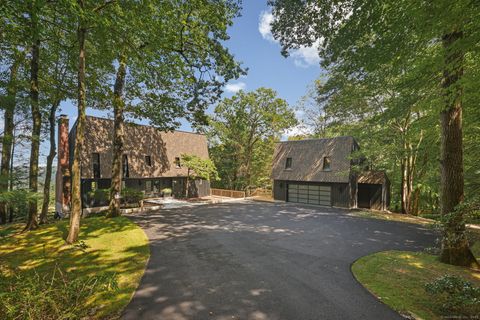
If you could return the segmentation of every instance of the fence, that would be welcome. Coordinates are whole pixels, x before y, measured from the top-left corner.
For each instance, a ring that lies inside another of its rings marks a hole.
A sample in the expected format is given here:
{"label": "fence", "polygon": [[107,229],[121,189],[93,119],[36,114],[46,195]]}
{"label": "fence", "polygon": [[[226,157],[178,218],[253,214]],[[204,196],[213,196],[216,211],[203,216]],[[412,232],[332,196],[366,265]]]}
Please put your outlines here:
{"label": "fence", "polygon": [[245,192],[243,191],[231,190],[221,189],[217,189],[211,188],[211,195],[216,196],[228,197],[235,198],[245,198]]}

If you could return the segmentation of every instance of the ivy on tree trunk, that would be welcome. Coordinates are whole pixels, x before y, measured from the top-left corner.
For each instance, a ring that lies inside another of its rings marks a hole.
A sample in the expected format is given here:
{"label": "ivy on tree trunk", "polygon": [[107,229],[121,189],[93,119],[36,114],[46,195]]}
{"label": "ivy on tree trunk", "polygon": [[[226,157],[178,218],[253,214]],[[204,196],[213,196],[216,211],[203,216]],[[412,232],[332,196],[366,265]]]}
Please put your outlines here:
{"label": "ivy on tree trunk", "polygon": [[[33,35],[32,39],[30,73],[30,99],[33,122],[31,140],[30,164],[29,175],[29,188],[31,192],[38,192],[38,172],[39,152],[40,142],[41,120],[41,115],[39,107],[39,80],[38,82],[40,45],[37,5],[37,2],[33,2],[30,14],[31,24],[31,28]],[[30,230],[38,228],[38,216],[37,199],[30,199],[29,204],[27,223],[24,230]]]}
{"label": "ivy on tree trunk", "polygon": [[442,247],[440,261],[455,265],[467,266],[477,264],[476,260],[470,250],[465,232],[465,225],[462,211],[455,211],[456,207],[464,200],[464,189],[462,127],[462,86],[460,82],[463,74],[463,53],[458,47],[458,43],[463,37],[462,31],[454,31],[443,36],[442,40],[445,51],[445,67],[443,75],[443,85],[446,108],[440,113],[441,125],[441,212],[443,216],[450,216],[444,221]]}
{"label": "ivy on tree trunk", "polygon": [[[72,178],[72,184],[71,207],[69,232],[66,241],[71,244],[77,241],[80,229],[80,219],[82,210],[81,201],[81,184],[80,159],[82,147],[84,139],[84,129],[86,118],[86,98],[85,75],[85,56],[86,50],[85,43],[87,31],[82,18],[79,25],[77,35],[77,39],[79,47],[78,82],[78,114],[75,141],[74,154],[71,172]],[[78,0],[78,4],[82,10],[84,7],[83,0]]]}
{"label": "ivy on tree trunk", "polygon": [[124,109],[123,92],[125,84],[126,70],[126,56],[121,54],[117,71],[116,80],[114,86],[114,95],[113,99],[114,113],[114,127],[113,148],[112,171],[111,187],[109,211],[106,217],[115,217],[120,216],[120,201],[122,174],[122,159],[124,139]]}

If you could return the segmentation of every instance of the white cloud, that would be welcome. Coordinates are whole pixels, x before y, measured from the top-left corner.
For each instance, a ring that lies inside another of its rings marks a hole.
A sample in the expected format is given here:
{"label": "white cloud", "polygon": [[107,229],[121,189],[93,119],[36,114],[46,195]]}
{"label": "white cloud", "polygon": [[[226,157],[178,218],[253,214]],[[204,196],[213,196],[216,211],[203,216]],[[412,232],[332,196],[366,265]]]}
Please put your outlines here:
{"label": "white cloud", "polygon": [[246,83],[242,82],[239,82],[235,83],[230,83],[225,86],[225,91],[232,93],[236,93],[240,91],[240,90],[244,90],[246,87]]}
{"label": "white cloud", "polygon": [[271,42],[279,43],[278,42],[278,41],[274,39],[274,38],[271,32],[271,25],[274,19],[274,17],[272,13],[267,11],[262,11],[259,18],[259,22],[258,29],[263,38]]}
{"label": "white cloud", "polygon": [[310,47],[302,47],[297,50],[291,51],[291,56],[294,60],[295,65],[302,67],[307,67],[315,65],[319,65],[320,61],[319,53],[318,52],[320,41],[318,40]]}
{"label": "white cloud", "polygon": [[303,124],[298,124],[298,125],[289,129],[284,132],[283,137],[284,138],[288,139],[288,137],[300,136],[307,135],[307,136],[313,133],[313,130]]}
{"label": "white cloud", "polygon": [[[295,65],[299,67],[306,68],[313,66],[318,66],[320,62],[320,59],[318,55],[318,50],[320,43],[319,39],[310,47],[300,47],[299,49],[293,50],[290,53],[291,58],[292,58]],[[274,17],[272,13],[267,11],[262,11],[259,17],[258,31],[264,39],[270,42],[274,43],[279,44],[279,41],[274,38],[271,31],[271,25],[274,20]]]}

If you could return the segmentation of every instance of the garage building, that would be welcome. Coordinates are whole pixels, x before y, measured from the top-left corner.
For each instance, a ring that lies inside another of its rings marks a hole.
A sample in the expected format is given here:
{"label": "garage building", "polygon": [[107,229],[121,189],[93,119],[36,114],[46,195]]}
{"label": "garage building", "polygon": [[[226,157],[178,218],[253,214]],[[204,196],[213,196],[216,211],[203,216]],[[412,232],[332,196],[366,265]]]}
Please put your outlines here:
{"label": "garage building", "polygon": [[355,154],[361,148],[352,136],[323,139],[312,139],[281,142],[277,144],[273,159],[272,174],[274,199],[283,201],[317,205],[350,208],[367,208],[379,210],[386,210],[389,204],[390,196],[390,183],[385,173],[381,171],[368,171],[364,166],[365,159],[357,158]]}

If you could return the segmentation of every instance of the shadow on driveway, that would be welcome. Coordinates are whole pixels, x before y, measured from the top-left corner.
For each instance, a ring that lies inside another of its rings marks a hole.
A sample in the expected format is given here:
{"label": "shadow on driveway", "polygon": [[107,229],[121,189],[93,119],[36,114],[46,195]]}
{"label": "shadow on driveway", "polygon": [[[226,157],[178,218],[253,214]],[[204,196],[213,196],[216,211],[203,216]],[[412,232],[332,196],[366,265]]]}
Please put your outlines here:
{"label": "shadow on driveway", "polygon": [[358,258],[374,252],[386,250],[419,250],[433,245],[435,236],[431,230],[421,226],[389,221],[362,218],[351,216],[339,209],[297,205],[281,203],[243,202],[164,210],[130,217],[144,229],[150,240],[151,257],[139,287],[123,315],[123,319],[152,319],[173,320],[196,319],[245,319],[249,320],[282,319],[402,319],[399,315],[370,295],[353,277],[349,267]]}

